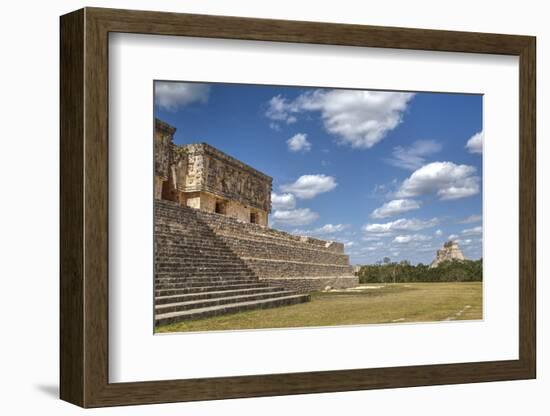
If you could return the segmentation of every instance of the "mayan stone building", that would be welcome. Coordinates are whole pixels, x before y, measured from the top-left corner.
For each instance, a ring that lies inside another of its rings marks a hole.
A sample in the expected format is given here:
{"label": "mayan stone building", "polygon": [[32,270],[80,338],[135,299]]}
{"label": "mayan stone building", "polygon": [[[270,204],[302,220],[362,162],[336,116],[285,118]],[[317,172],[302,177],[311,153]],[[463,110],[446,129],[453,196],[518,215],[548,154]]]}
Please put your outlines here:
{"label": "mayan stone building", "polygon": [[176,129],[157,119],[155,125],[155,323],[158,325],[260,308],[270,308],[310,301],[309,292],[327,288],[348,288],[358,285],[358,277],[354,276],[342,243],[294,235],[268,227],[268,215],[271,209],[271,194],[272,178],[206,144],[193,144],[178,146],[172,142]]}
{"label": "mayan stone building", "polygon": [[431,263],[430,267],[436,267],[444,261],[451,261],[455,260],[459,261],[467,259],[466,258],[463,253],[456,241],[451,240],[446,242],[445,242],[442,249],[437,250],[436,257],[432,263]]}
{"label": "mayan stone building", "polygon": [[271,196],[272,178],[204,143],[175,146],[173,142],[174,128],[156,118],[155,123],[155,198],[174,201],[182,205],[206,211],[222,214],[248,222],[266,226],[271,206]]}

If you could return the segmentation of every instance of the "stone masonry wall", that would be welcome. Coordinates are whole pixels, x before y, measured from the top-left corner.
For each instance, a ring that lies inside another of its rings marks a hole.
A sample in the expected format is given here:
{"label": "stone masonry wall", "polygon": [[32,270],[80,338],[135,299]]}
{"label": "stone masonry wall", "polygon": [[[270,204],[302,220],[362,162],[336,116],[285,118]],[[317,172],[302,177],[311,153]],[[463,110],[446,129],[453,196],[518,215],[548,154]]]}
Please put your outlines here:
{"label": "stone masonry wall", "polygon": [[155,176],[164,180],[168,180],[170,166],[173,162],[173,136],[176,130],[175,128],[160,120],[156,119],[155,121],[154,154],[154,158]]}

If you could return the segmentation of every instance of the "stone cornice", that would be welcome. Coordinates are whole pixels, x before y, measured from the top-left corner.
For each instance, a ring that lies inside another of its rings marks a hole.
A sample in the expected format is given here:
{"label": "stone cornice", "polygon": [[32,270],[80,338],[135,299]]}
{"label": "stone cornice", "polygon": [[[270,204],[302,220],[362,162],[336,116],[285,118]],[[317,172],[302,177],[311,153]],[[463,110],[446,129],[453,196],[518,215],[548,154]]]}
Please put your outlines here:
{"label": "stone cornice", "polygon": [[269,176],[236,159],[217,149],[206,143],[196,143],[192,144],[188,144],[179,146],[176,147],[188,152],[189,155],[196,154],[206,154],[222,161],[227,164],[251,174],[266,182],[272,183],[272,177]]}

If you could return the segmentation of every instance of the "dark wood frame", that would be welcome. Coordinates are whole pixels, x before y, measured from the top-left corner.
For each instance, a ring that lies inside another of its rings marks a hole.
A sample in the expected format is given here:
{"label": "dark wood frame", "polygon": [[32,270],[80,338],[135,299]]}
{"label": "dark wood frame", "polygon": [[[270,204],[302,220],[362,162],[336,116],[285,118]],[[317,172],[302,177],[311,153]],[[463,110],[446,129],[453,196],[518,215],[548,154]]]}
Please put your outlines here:
{"label": "dark wood frame", "polygon": [[[91,407],[342,391],[536,378],[536,310],[535,299],[536,231],[535,64],[536,42],[535,37],[352,25],[107,9],[85,8],[63,16],[60,20],[61,107],[60,228],[60,395],[63,400],[85,407]],[[281,374],[126,383],[108,383],[108,36],[109,32],[117,32],[340,45],[511,55],[519,56],[520,74],[520,141],[519,300],[519,359],[515,360]]]}

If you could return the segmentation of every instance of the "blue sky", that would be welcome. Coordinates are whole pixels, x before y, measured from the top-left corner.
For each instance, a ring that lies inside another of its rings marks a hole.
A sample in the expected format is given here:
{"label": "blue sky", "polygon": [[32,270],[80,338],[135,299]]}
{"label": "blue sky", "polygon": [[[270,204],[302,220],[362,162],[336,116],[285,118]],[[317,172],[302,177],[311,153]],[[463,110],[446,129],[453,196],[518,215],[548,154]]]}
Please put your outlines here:
{"label": "blue sky", "polygon": [[273,177],[273,206],[269,226],[294,233],[344,242],[352,264],[374,263],[386,256],[393,260],[429,263],[447,239],[457,239],[467,258],[479,259],[482,252],[482,95],[352,90],[231,84],[209,84],[156,81],[154,115],[178,128],[174,140],[176,144],[205,142]]}

